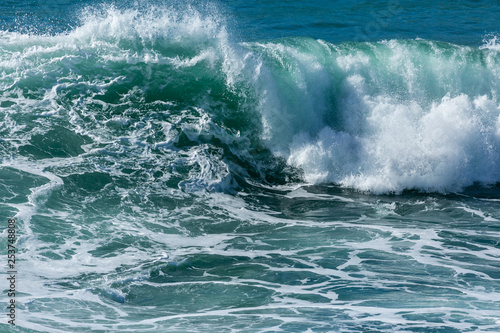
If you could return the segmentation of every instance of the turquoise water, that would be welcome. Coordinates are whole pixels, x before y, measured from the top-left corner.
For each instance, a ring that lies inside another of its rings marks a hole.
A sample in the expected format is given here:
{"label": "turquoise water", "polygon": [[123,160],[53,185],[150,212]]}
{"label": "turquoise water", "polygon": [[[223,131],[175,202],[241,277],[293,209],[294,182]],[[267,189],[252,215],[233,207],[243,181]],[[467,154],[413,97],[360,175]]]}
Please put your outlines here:
{"label": "turquoise water", "polygon": [[[9,325],[5,314],[0,324],[1,332],[493,332],[500,331],[500,83],[499,3],[491,1],[455,1],[253,2],[180,3],[161,2],[33,1],[5,1],[0,6],[0,216],[17,220],[16,327]],[[3,266],[7,268],[8,229],[2,229]],[[0,304],[6,310],[9,286],[4,282]]]}

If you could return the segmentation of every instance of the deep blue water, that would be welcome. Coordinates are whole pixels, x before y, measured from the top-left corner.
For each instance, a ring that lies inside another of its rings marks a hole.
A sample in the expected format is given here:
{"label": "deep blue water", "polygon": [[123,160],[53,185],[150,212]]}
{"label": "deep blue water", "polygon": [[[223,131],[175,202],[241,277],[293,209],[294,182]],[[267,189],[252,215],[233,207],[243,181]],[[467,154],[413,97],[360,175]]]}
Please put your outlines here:
{"label": "deep blue water", "polygon": [[[17,220],[16,326],[8,325],[7,309],[0,324],[0,332],[474,332],[500,332],[500,3],[495,1],[263,1],[197,2],[139,1],[135,2],[3,0],[0,7],[0,216]],[[4,227],[0,241],[5,272],[7,268],[8,227]],[[1,305],[5,310],[9,301],[7,279],[3,279]]]}

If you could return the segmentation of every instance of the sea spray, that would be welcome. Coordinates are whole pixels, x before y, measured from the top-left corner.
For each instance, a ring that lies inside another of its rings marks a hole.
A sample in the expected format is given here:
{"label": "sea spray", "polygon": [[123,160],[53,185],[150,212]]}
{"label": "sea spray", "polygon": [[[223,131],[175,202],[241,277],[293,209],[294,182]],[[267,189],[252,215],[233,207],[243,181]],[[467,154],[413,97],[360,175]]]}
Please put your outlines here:
{"label": "sea spray", "polygon": [[401,191],[405,189],[417,189],[425,191],[456,191],[474,183],[495,184],[500,178],[499,96],[500,82],[498,67],[500,60],[498,52],[489,48],[474,48],[422,40],[406,41],[391,40],[374,43],[347,43],[339,45],[305,39],[293,39],[253,45],[255,52],[262,54],[280,88],[273,97],[276,101],[262,107],[261,112],[271,134],[264,138],[269,148],[287,159],[288,163],[303,170],[305,180],[314,183],[335,183],[363,190],[376,192]]}
{"label": "sea spray", "polygon": [[[215,10],[202,12],[187,5],[183,11],[151,6],[143,10],[104,7],[85,11],[82,25],[68,32],[51,35],[26,35],[4,31],[0,40],[3,95],[6,122],[25,116],[15,120],[18,125],[33,128],[28,115],[40,117],[37,133],[23,132],[21,154],[37,158],[48,156],[77,156],[83,149],[94,154],[119,154],[131,150],[143,155],[154,150],[169,175],[180,172],[178,181],[169,185],[187,190],[186,179],[197,179],[192,172],[200,172],[197,188],[224,189],[235,180],[218,176],[223,169],[228,177],[247,178],[273,184],[300,180],[313,184],[330,183],[378,193],[416,189],[424,191],[456,191],[475,183],[494,184],[500,180],[499,123],[500,57],[493,37],[480,48],[423,40],[396,40],[334,44],[308,38],[290,38],[273,41],[236,43],[230,36],[225,22]],[[63,148],[53,148],[50,138],[39,144],[37,135],[56,134],[68,137]]]}

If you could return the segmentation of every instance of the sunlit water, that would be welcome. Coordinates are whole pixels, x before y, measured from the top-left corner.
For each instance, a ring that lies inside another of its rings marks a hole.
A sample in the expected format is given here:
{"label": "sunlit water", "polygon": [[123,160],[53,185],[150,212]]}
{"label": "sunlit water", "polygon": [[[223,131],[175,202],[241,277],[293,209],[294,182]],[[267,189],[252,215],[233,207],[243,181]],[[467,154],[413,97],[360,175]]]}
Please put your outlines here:
{"label": "sunlit water", "polygon": [[[0,5],[0,217],[17,219],[17,327],[10,326],[4,314],[0,327],[3,332],[500,332],[500,91],[499,4],[492,1],[424,2],[289,2],[282,4],[240,2],[186,5],[159,1],[150,4],[54,1],[9,1]],[[9,301],[5,279],[0,305],[5,309]],[[3,227],[0,245],[6,255],[8,231]]]}

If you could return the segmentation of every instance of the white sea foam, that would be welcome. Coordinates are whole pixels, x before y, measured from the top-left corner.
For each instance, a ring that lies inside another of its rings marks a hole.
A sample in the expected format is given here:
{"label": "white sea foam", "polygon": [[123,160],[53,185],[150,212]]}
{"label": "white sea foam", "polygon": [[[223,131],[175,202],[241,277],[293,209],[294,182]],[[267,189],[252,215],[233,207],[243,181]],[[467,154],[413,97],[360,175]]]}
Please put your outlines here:
{"label": "white sea foam", "polygon": [[489,38],[488,38],[483,41],[485,43],[479,48],[482,49],[488,49],[498,51],[500,51],[500,40],[499,36],[495,35],[491,36],[490,34]]}

